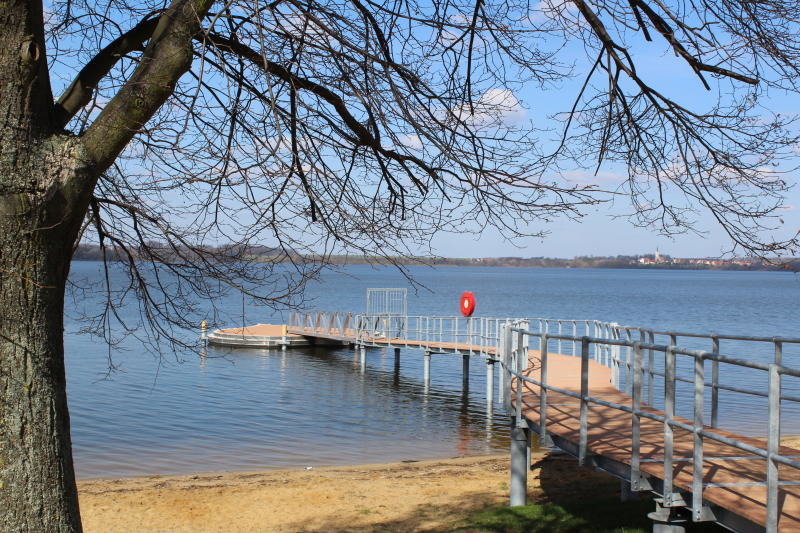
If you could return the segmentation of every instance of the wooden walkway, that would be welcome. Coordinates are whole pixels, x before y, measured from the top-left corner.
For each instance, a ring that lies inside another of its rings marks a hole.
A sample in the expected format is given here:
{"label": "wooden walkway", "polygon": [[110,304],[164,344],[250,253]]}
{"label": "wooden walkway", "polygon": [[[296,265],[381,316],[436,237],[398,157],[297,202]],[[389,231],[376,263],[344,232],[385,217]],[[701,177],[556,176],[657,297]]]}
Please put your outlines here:
{"label": "wooden walkway", "polygon": [[[721,522],[737,530],[747,531],[763,529],[766,520],[766,460],[733,447],[704,438],[703,451],[703,500],[727,516]],[[631,414],[618,409],[590,403],[588,418],[588,436],[587,451],[594,457],[603,460],[590,462],[619,476],[619,469],[603,467],[612,464],[630,467],[632,452],[632,433]],[[558,445],[573,454],[578,447],[580,402],[575,398],[549,390],[547,397],[546,429]],[[642,417],[640,435],[641,473],[655,481],[664,479],[664,423]],[[781,465],[780,472],[778,532],[783,533],[800,532],[800,471]],[[675,427],[673,431],[673,490],[687,494],[687,505],[691,505],[693,467],[693,434]],[[580,394],[581,357],[549,353],[547,385]],[[409,340],[399,338],[370,337],[359,339],[365,344],[415,348],[433,352],[479,352],[494,356],[496,348],[462,343]],[[622,405],[632,405],[632,398],[611,385],[612,369],[591,360],[589,364],[589,396]],[[540,395],[538,386],[526,382],[522,399],[522,414],[532,427],[538,427],[540,419]],[[306,328],[290,328],[289,333],[332,340],[355,342],[355,331],[348,329],[343,331]],[[766,441],[707,427],[710,431],[766,450]],[[530,349],[527,376],[540,381],[539,352]],[[787,457],[800,458],[800,449],[781,446],[779,454]],[[660,411],[645,407],[648,412],[664,415]],[[674,418],[690,425],[691,421]]]}
{"label": "wooden walkway", "polygon": [[[766,462],[763,458],[750,455],[740,449],[705,438],[703,446],[703,499],[762,527],[766,522]],[[588,420],[588,452],[630,467],[632,451],[631,415],[618,409],[590,404]],[[579,440],[579,400],[553,391],[548,391],[546,431],[576,446]],[[664,478],[664,424],[657,421],[641,417],[641,472],[658,480]],[[800,471],[784,466],[780,471],[779,532],[800,532]],[[675,489],[690,493],[692,488],[693,460],[693,434],[675,427],[673,431],[674,460],[673,481]],[[580,394],[580,358],[548,353],[548,385]],[[631,405],[633,398],[611,386],[611,369],[590,360],[589,396],[624,405]],[[523,395],[523,416],[537,425],[540,419],[538,387],[527,383]],[[710,431],[738,440],[766,450],[766,441],[706,427]],[[537,352],[531,350],[528,376],[538,381],[540,377]],[[783,446],[779,450],[780,455],[800,457],[800,450]],[[663,414],[658,410],[646,408],[650,413]],[[675,419],[691,425],[691,421],[675,417]]]}

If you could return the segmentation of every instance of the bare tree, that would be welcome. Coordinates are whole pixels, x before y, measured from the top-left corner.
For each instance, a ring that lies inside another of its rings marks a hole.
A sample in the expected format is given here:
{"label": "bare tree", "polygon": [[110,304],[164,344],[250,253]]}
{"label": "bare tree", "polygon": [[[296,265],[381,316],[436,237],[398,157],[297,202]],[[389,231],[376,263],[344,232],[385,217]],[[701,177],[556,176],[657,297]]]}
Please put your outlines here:
{"label": "bare tree", "polygon": [[[525,3],[521,1],[311,0],[236,1],[182,0],[144,2],[60,0],[44,9],[40,1],[12,0],[3,4],[0,24],[0,380],[0,526],[7,531],[80,531],[80,522],[71,455],[62,340],[65,285],[74,248],[81,239],[93,239],[126,265],[132,284],[108,288],[109,302],[96,323],[105,332],[114,314],[114,299],[137,295],[155,336],[174,338],[172,327],[191,324],[194,310],[225,290],[239,290],[262,302],[284,303],[318,267],[297,261],[300,253],[357,252],[399,256],[418,252],[438,230],[478,231],[492,225],[511,238],[541,231],[538,223],[559,216],[580,217],[581,208],[608,198],[596,185],[574,186],[560,178],[560,170],[620,165],[629,172],[624,186],[612,193],[630,198],[635,221],[668,233],[690,230],[695,211],[709,211],[729,235],[733,246],[760,254],[789,253],[797,249],[797,236],[770,238],[787,186],[775,164],[793,154],[791,121],[765,111],[760,100],[771,88],[797,93],[800,5],[794,2],[620,0]],[[648,46],[675,54],[698,78],[694,92],[708,90],[715,100],[701,111],[649,83],[639,73],[636,51]],[[564,80],[577,80],[577,89],[552,118],[561,126],[549,131],[512,118],[521,108],[516,95],[525,84],[566,93]],[[271,247],[272,265],[252,260],[257,244]],[[287,261],[296,265],[294,274],[276,265]]]}

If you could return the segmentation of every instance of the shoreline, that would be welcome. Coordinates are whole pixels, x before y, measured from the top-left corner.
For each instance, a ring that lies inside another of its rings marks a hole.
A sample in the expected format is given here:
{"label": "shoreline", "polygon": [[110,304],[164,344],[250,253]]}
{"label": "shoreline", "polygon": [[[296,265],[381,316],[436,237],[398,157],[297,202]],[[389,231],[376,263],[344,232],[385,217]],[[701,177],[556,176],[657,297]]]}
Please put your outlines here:
{"label": "shoreline", "polygon": [[453,513],[450,508],[457,503],[466,512],[484,504],[500,504],[507,496],[507,454],[496,454],[442,459],[345,466],[339,466],[183,475],[157,475],[118,479],[112,478],[83,479],[78,481],[81,512],[86,533],[142,531],[163,532],[231,532],[372,531],[388,530],[419,531],[444,526]]}
{"label": "shoreline", "polygon": [[[508,453],[497,454],[359,465],[177,475],[154,475],[125,478],[95,478],[78,480],[81,513],[86,533],[109,533],[135,531],[182,533],[308,532],[451,531],[481,531],[485,529],[463,526],[478,513],[508,508]],[[645,520],[651,506],[647,496],[633,503],[619,504],[619,481],[608,474],[580,467],[572,456],[533,449],[529,479],[529,502],[572,513],[569,520],[622,520]],[[782,444],[800,448],[800,436],[782,438]],[[582,512],[602,514],[580,516]]]}

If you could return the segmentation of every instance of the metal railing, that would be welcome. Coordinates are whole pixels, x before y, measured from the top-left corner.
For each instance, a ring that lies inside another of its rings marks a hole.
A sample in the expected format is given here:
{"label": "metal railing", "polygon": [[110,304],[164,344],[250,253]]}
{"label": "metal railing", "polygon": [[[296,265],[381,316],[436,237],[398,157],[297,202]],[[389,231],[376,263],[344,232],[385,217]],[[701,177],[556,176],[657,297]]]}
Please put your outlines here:
{"label": "metal railing", "polygon": [[[487,357],[496,352],[499,342],[501,325],[518,319],[507,317],[419,316],[406,315],[402,316],[374,315],[332,311],[314,311],[310,312],[291,312],[288,327],[322,335],[348,337],[357,343],[367,343],[376,339],[392,339],[394,345],[435,350],[443,344],[451,344],[470,353],[479,354]],[[569,331],[573,336],[588,335],[599,337],[610,328],[611,324],[594,320],[577,320],[538,318],[524,319],[539,326],[539,332],[557,331],[559,335]],[[594,354],[595,359],[605,358],[609,355],[599,349]],[[571,342],[571,351],[574,356],[577,352],[576,342]],[[563,344],[559,341],[558,348],[559,352],[570,343]]]}
{"label": "metal railing", "polygon": [[[800,470],[800,461],[780,454],[781,418],[781,401],[798,402],[800,398],[781,394],[781,381],[784,376],[800,378],[800,369],[786,366],[783,361],[783,349],[786,344],[800,344],[800,339],[666,332],[607,323],[595,323],[602,336],[550,334],[546,328],[533,331],[529,320],[518,320],[501,326],[499,357],[505,375],[504,406],[519,421],[522,417],[523,395],[526,384],[535,386],[538,391],[538,425],[541,443],[548,443],[547,419],[548,393],[552,392],[580,400],[578,458],[582,465],[586,461],[588,440],[588,413],[590,405],[606,406],[630,414],[631,432],[630,480],[632,491],[643,490],[644,480],[641,470],[641,420],[645,418],[663,423],[663,494],[665,507],[688,506],[695,521],[710,520],[703,499],[705,485],[703,481],[703,443],[708,439],[742,450],[766,460],[766,531],[777,531],[779,503],[779,464]],[[720,390],[765,397],[768,401],[768,429],[766,449],[713,431],[718,422],[718,399]],[[551,342],[580,345],[581,366],[579,392],[548,384],[548,351]],[[683,504],[673,486],[674,429],[685,430],[693,436],[692,502]],[[612,382],[619,387],[621,368],[626,370],[625,388],[632,400],[627,405],[589,395],[590,359],[612,368]],[[719,354],[719,340],[730,340],[773,344],[774,353],[773,361],[765,364]],[[767,392],[723,385],[719,380],[720,365],[756,370],[768,374]],[[676,418],[676,385],[680,380],[693,383],[693,414],[691,424]],[[656,374],[663,378],[663,415],[643,409],[645,390],[649,393],[649,405],[653,405],[653,378]],[[539,350],[539,381],[527,375],[530,338],[536,338],[535,348]],[[712,351],[682,348],[677,344],[680,337],[711,340]],[[676,372],[678,356],[686,357],[693,362],[693,379],[679,378]],[[705,390],[711,388],[712,411],[710,428],[706,423],[704,412]],[[655,369],[656,354],[663,354],[663,373]],[[668,336],[669,344],[656,344],[653,339],[658,336]],[[706,361],[711,361],[712,379],[706,382]],[[639,333],[639,340],[634,340],[634,332]]]}

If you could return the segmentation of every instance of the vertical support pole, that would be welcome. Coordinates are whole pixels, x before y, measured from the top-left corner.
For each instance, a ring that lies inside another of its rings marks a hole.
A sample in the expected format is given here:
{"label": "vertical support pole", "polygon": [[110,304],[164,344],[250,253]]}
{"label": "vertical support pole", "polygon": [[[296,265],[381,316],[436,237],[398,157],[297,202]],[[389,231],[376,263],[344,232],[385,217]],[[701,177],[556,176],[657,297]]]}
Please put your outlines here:
{"label": "vertical support pole", "polygon": [[579,454],[578,459],[581,466],[585,466],[588,442],[588,426],[589,368],[589,337],[584,335],[581,339],[581,388],[580,411],[579,448]]}
{"label": "vertical support pole", "polygon": [[207,322],[206,320],[202,320],[200,324],[200,333],[201,343],[204,347],[208,345],[208,341],[207,328],[208,330]]}
{"label": "vertical support pole", "polygon": [[[612,355],[609,362],[609,365],[612,371],[611,373],[612,385],[619,390],[620,388],[620,375],[621,371],[620,362],[617,357],[614,357],[616,348],[616,346],[611,345],[607,345],[607,349],[611,351]],[[611,339],[614,335],[612,328]]]}
{"label": "vertical support pole", "polygon": [[528,472],[530,465],[528,461],[530,446],[530,431],[524,424],[520,424],[516,417],[512,417],[511,440],[510,506],[522,506],[527,504],[527,482]]}
{"label": "vertical support pole", "polygon": [[[632,395],[633,377],[633,371],[632,362],[633,356],[632,341],[633,343],[632,333],[630,329],[626,329],[626,338],[628,345],[626,348],[626,392],[630,395]],[[618,346],[618,350],[622,350]]]}
{"label": "vertical support pole", "polygon": [[[719,403],[719,361],[713,358],[712,363],[712,379],[711,402],[711,427],[718,428]],[[712,353],[719,354],[719,338],[712,335]]]}
{"label": "vertical support pole", "polygon": [[487,411],[491,411],[492,409],[494,393],[494,367],[495,363],[490,359],[486,359],[486,393]]}
{"label": "vertical support pole", "polygon": [[469,353],[462,353],[462,388],[464,392],[467,392],[469,388],[469,375],[470,357]]}
{"label": "vertical support pole", "polygon": [[366,347],[365,345],[361,345],[360,350],[360,368],[362,373],[365,372],[366,368]]}
{"label": "vertical support pole", "polygon": [[665,401],[664,442],[663,485],[664,507],[672,507],[673,489],[673,429],[671,423],[675,414],[675,362],[674,345],[670,344],[666,349],[665,354],[665,374],[664,381]]}
{"label": "vertical support pole", "polygon": [[640,492],[641,473],[640,471],[641,459],[641,432],[640,427],[641,417],[639,413],[641,409],[642,399],[642,378],[643,354],[640,342],[633,342],[633,349],[632,396],[632,406],[633,412],[631,416],[632,428],[632,449],[630,483],[630,490],[634,492]]}
{"label": "vertical support pole", "polygon": [[[693,436],[693,470],[692,493],[692,512],[694,521],[701,521],[703,514],[703,469],[704,463],[703,436],[696,430]],[[694,420],[693,427],[697,430],[703,430],[704,392],[705,381],[704,372],[704,358],[699,356],[695,356],[694,361]]]}
{"label": "vertical support pole", "polygon": [[399,373],[400,367],[400,348],[394,348],[394,369],[395,373]]}
{"label": "vertical support pole", "polygon": [[573,336],[572,345],[572,355],[575,356],[577,355],[575,338],[577,337],[577,325],[576,321],[572,321],[572,338]]}
{"label": "vertical support pole", "polygon": [[431,355],[431,351],[425,351],[423,358],[423,381],[426,392],[430,385],[430,377]]}
{"label": "vertical support pole", "polygon": [[468,350],[470,355],[472,355],[474,347],[473,330],[473,318],[469,317],[467,321],[467,336]]}
{"label": "vertical support pole", "polygon": [[540,389],[540,404],[539,408],[540,414],[540,446],[544,447],[548,447],[553,445],[547,431],[547,399],[548,393],[547,389],[548,367],[548,338],[546,333],[541,334],[540,351],[540,360],[541,358],[540,380],[541,384]]}
{"label": "vertical support pole", "polygon": [[648,342],[651,346],[648,351],[648,368],[649,372],[648,383],[648,403],[650,406],[654,406],[654,372],[655,358],[653,346],[655,342],[654,332],[650,331],[648,337]]}
{"label": "vertical support pole", "polygon": [[[767,467],[766,477],[767,487],[767,513],[766,528],[768,532],[778,532],[779,507],[779,476],[778,465],[773,456],[779,455],[780,438],[781,434],[780,427],[780,403],[781,383],[780,364],[772,363],[769,369],[768,424]],[[776,351],[776,359],[779,359],[779,355]],[[776,342],[776,350],[780,344]]]}
{"label": "vertical support pole", "polygon": [[559,338],[557,344],[557,353],[562,354],[563,354],[562,347],[562,341],[561,337],[563,333],[562,325],[562,321],[558,319],[558,332]]}
{"label": "vertical support pole", "polygon": [[507,364],[508,364],[507,347],[508,328],[507,324],[498,324],[499,328],[497,350],[498,359],[502,362],[498,376],[498,403],[503,406],[505,406],[504,402],[506,397],[505,392],[506,386],[505,382],[508,371]]}

